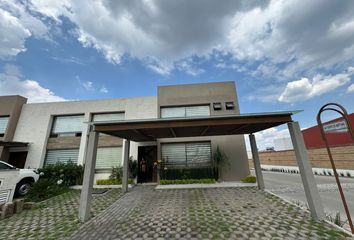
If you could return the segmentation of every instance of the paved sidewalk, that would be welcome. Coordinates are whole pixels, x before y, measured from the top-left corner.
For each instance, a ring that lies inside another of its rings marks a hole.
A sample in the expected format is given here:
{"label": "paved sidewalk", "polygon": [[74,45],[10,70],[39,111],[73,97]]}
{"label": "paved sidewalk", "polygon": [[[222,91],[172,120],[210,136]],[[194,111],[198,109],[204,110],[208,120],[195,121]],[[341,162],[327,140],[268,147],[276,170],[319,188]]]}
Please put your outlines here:
{"label": "paved sidewalk", "polygon": [[100,214],[81,227],[72,237],[72,239],[346,239],[346,235],[326,223],[319,223],[312,220],[308,212],[295,207],[268,193],[259,191],[255,187],[199,189],[156,190],[151,186],[137,186]]}
{"label": "paved sidewalk", "polygon": [[174,184],[162,185],[158,185],[154,188],[157,189],[184,189],[203,188],[219,188],[242,187],[254,187],[258,185],[255,183],[232,182],[215,182],[217,183],[204,184],[206,183],[198,184]]}

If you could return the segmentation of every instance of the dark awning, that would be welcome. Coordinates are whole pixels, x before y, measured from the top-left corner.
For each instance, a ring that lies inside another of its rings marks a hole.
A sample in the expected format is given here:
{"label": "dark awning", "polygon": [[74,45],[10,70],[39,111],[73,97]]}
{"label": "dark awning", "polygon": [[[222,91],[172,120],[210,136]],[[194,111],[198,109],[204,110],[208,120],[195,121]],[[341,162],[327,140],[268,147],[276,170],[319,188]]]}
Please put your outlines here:
{"label": "dark awning", "polygon": [[300,111],[293,111],[289,112],[256,113],[250,114],[213,116],[200,118],[176,118],[154,119],[132,120],[117,121],[97,122],[89,122],[93,126],[93,130],[99,132],[138,142],[145,141],[152,141],[161,138],[192,137],[205,136],[231,135],[246,134],[254,133],[292,121],[291,116]]}
{"label": "dark awning", "polygon": [[0,141],[0,146],[7,147],[24,147],[28,146],[29,143],[25,142],[21,142],[5,141]]}

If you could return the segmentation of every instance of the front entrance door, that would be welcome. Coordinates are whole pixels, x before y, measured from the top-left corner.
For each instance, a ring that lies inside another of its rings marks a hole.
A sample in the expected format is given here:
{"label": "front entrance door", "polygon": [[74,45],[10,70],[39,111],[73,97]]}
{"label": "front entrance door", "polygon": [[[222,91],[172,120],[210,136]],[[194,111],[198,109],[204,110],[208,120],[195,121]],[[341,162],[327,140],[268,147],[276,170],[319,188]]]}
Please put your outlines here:
{"label": "front entrance door", "polygon": [[18,168],[22,169],[24,168],[27,156],[28,151],[22,151],[18,152],[10,152],[9,159],[8,163]]}
{"label": "front entrance door", "polygon": [[153,164],[155,163],[157,159],[157,146],[139,146],[138,149],[138,183],[142,183],[157,182],[157,166]]}

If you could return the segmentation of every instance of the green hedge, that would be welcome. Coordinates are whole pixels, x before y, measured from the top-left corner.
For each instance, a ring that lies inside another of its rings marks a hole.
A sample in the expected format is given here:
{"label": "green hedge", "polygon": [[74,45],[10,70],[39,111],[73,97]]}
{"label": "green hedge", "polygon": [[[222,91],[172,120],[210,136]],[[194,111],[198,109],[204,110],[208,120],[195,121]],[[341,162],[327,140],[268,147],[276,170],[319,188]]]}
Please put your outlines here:
{"label": "green hedge", "polygon": [[215,179],[205,178],[207,179],[190,179],[174,180],[160,180],[160,185],[178,184],[187,184],[204,183],[215,183]]}
{"label": "green hedge", "polygon": [[[120,185],[122,184],[122,180],[120,179],[97,179],[96,182],[97,185]],[[128,183],[131,184],[133,184],[133,179],[128,179]]]}
{"label": "green hedge", "polygon": [[57,163],[52,165],[48,165],[44,167],[37,170],[37,171],[40,175],[41,180],[42,179],[46,179],[47,180],[55,183],[60,182],[60,185],[67,186],[77,185],[81,185],[83,180],[83,175],[84,169],[82,165],[78,165],[75,163],[69,162],[67,163]]}
{"label": "green hedge", "polygon": [[38,181],[34,183],[27,194],[26,193],[25,200],[28,202],[37,202],[42,201],[61,194],[69,191],[68,187],[64,185],[60,185],[50,180],[46,179],[39,179]]}
{"label": "green hedge", "polygon": [[179,169],[162,169],[160,172],[160,179],[166,180],[187,179],[217,179],[216,177],[216,173],[214,168],[209,167],[207,168],[199,168]]}
{"label": "green hedge", "polygon": [[256,177],[251,175],[248,176],[243,179],[242,178],[242,182],[247,183],[256,183]]}

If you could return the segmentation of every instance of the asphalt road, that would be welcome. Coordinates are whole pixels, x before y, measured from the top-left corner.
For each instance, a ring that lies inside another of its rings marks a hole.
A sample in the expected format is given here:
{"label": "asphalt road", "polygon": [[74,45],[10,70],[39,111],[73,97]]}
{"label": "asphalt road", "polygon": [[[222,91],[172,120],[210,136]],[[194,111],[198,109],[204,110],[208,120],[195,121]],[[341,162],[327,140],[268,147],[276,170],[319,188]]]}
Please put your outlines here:
{"label": "asphalt road", "polygon": [[[305,195],[302,185],[300,174],[277,173],[275,172],[263,171],[263,175],[266,189],[267,189],[289,200],[293,201],[297,201],[301,202],[305,204],[307,203]],[[325,209],[326,213],[330,213],[333,215],[339,211],[342,219],[346,219],[345,213],[338,189],[335,180],[334,176],[315,176],[315,179],[320,192],[321,199]],[[353,221],[354,219],[354,178],[340,178],[344,192],[350,211]]]}

